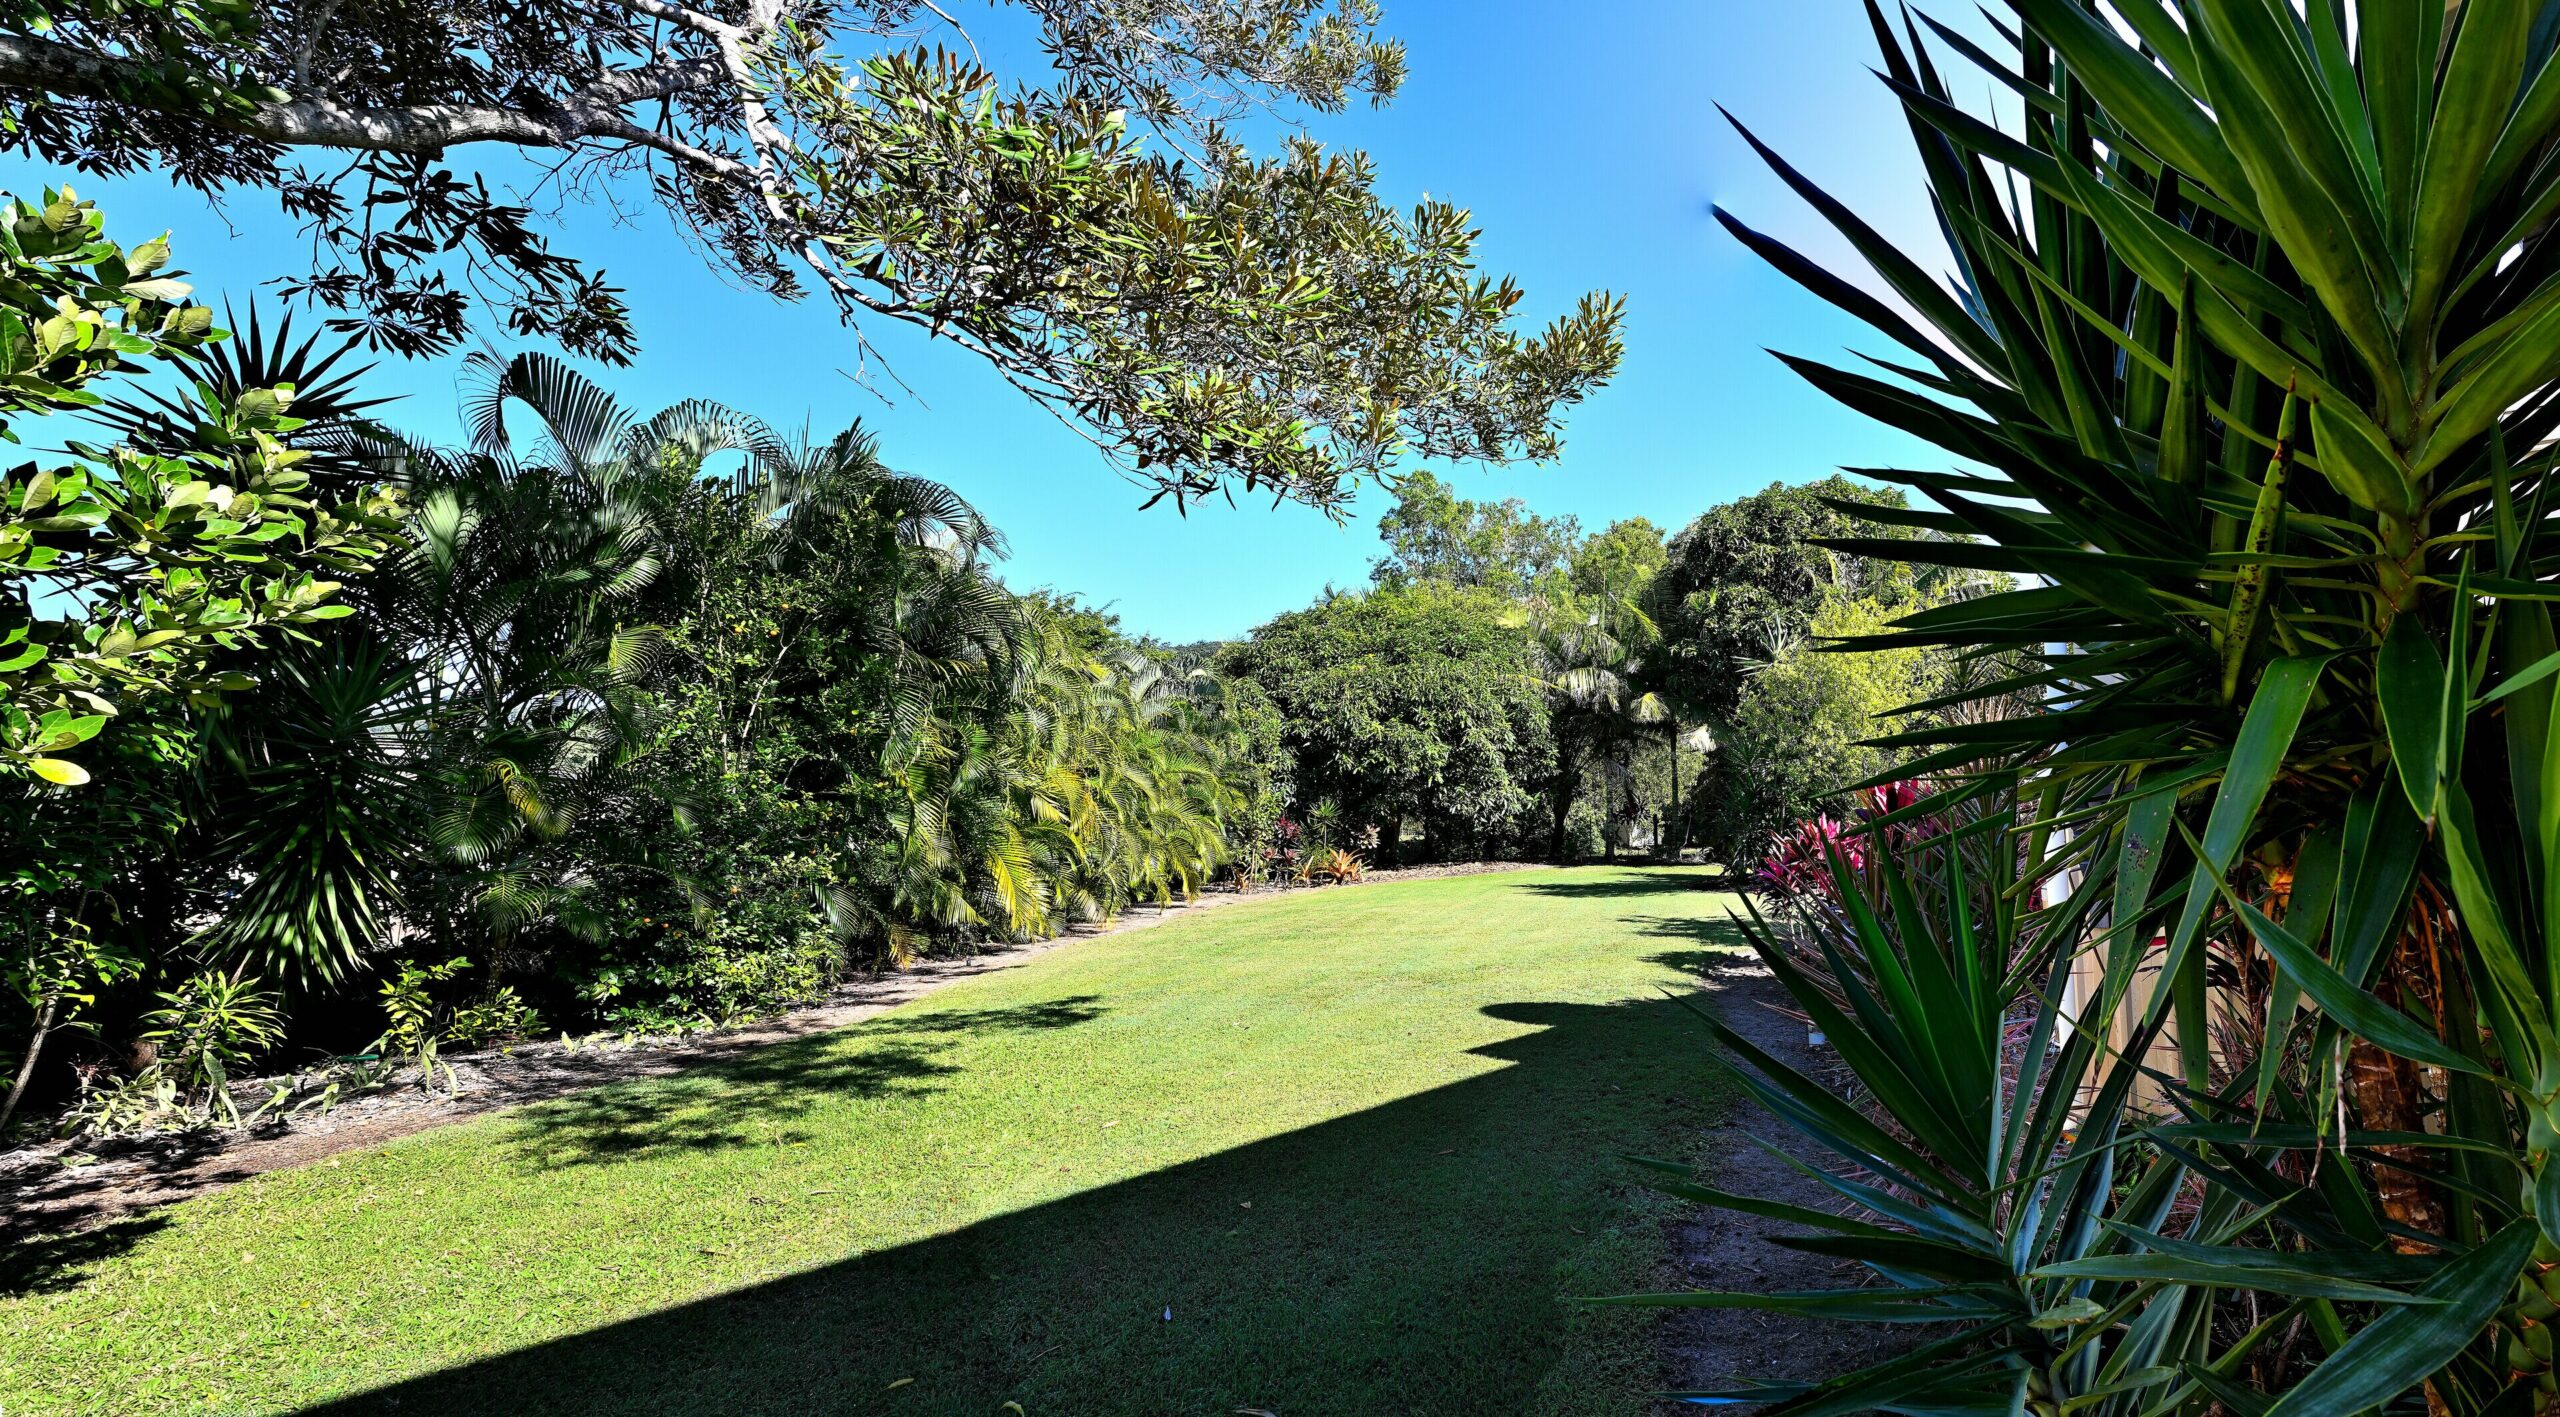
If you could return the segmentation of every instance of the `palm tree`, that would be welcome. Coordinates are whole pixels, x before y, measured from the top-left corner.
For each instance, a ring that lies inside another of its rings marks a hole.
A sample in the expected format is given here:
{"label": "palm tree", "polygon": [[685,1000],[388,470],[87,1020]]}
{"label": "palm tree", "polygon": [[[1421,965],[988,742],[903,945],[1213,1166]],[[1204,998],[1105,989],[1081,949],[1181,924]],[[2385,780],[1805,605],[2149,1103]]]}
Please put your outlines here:
{"label": "palm tree", "polygon": [[[1534,678],[1552,702],[1551,725],[1557,741],[1558,778],[1551,794],[1551,856],[1563,859],[1567,819],[1582,786],[1586,767],[1600,771],[1617,803],[1610,814],[1612,828],[1634,810],[1634,752],[1641,741],[1666,735],[1676,742],[1682,732],[1664,696],[1642,684],[1646,656],[1658,639],[1654,624],[1640,602],[1641,586],[1606,584],[1586,590],[1560,583],[1545,587],[1525,600],[1520,615],[1530,632],[1535,656]],[[1604,832],[1604,848],[1615,860],[1616,832]]]}
{"label": "palm tree", "polygon": [[1133,903],[1189,897],[1228,856],[1226,830],[1241,802],[1223,773],[1226,751],[1215,680],[1201,671],[1173,673],[1153,657],[1125,644],[1098,649],[1083,642],[1069,613],[1043,599],[1025,603],[1025,628],[1011,681],[991,703],[957,705],[920,725],[904,769],[912,796],[907,858],[924,873],[909,889],[911,900],[931,908],[936,924],[981,928],[1016,937],[1051,930],[1074,918],[1108,918]]}
{"label": "palm tree", "polygon": [[[1228,856],[1225,832],[1238,807],[1216,687],[1044,600],[1017,598],[992,573],[1003,541],[952,488],[890,469],[859,425],[824,441],[782,439],[756,419],[697,400],[636,421],[596,384],[554,359],[481,356],[464,449],[429,448],[371,429],[349,439],[378,477],[399,479],[412,502],[405,552],[359,592],[366,613],[288,659],[254,704],[214,725],[223,819],[243,823],[221,846],[233,878],[219,936],[287,973],[323,979],[414,932],[484,940],[522,959],[556,947],[656,950],[629,918],[688,915],[706,928],[749,886],[802,888],[839,946],[904,958],[929,936],[1021,938],[1195,891]],[[764,858],[740,856],[694,834],[705,819],[760,836]],[[775,791],[813,803],[804,827],[776,816]]]}
{"label": "palm tree", "polygon": [[[707,405],[687,405],[639,425],[594,383],[545,355],[502,362],[484,353],[468,363],[482,387],[468,409],[472,446],[448,451],[365,428],[347,441],[379,478],[403,484],[411,500],[404,551],[356,591],[365,611],[328,640],[288,656],[261,702],[216,723],[225,819],[244,824],[220,848],[250,883],[229,905],[216,936],[304,976],[327,977],[392,936],[402,919],[515,933],[546,923],[593,934],[594,849],[579,834],[653,799],[653,784],[635,766],[641,686],[664,657],[664,635],[632,613],[665,564],[656,508],[715,451],[773,446],[759,424]],[[525,447],[507,420],[520,411],[534,424]],[[410,855],[420,845],[432,848],[432,865]]]}

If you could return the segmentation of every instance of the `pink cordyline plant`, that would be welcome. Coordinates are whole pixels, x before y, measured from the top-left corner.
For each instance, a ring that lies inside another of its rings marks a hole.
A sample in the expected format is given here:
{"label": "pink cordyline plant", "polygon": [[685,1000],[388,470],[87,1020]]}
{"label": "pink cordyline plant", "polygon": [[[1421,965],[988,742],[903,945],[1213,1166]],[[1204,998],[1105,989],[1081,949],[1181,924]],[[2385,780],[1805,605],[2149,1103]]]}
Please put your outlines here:
{"label": "pink cordyline plant", "polygon": [[1758,871],[1758,879],[1771,890],[1791,895],[1809,889],[1824,890],[1831,881],[1830,859],[1834,851],[1854,870],[1865,866],[1866,840],[1854,827],[1826,814],[1799,824],[1792,833],[1780,837]]}

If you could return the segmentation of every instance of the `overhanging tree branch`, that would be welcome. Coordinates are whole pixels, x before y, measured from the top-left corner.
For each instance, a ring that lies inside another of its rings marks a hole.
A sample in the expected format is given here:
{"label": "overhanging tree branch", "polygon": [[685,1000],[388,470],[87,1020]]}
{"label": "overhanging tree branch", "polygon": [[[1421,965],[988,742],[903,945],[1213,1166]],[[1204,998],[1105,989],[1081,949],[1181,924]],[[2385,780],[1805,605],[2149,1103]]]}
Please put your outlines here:
{"label": "overhanging tree branch", "polygon": [[[869,22],[913,13],[905,0],[422,0],[392,8],[303,0],[32,1],[48,24],[0,36],[0,85],[18,116],[0,147],[96,172],[156,169],[208,190],[266,186],[315,236],[316,270],[284,286],[338,312],[332,327],[405,354],[439,353],[464,340],[475,301],[494,300],[512,331],[610,361],[627,359],[637,339],[619,292],[537,230],[535,210],[445,156],[480,143],[643,160],[585,164],[580,183],[645,180],[649,195],[733,273],[785,299],[823,290],[858,341],[867,322],[894,318],[960,344],[1105,450],[1126,474],[1178,501],[1232,487],[1339,508],[1352,485],[1405,454],[1490,461],[1551,456],[1559,412],[1606,378],[1618,359],[1616,302],[1597,297],[1534,337],[1512,327],[1521,291],[1476,273],[1469,215],[1445,202],[1401,210],[1380,200],[1369,160],[1299,140],[1259,161],[1217,127],[1244,96],[1338,111],[1356,93],[1382,99],[1401,77],[1402,55],[1346,0],[1019,0],[1061,78],[1014,88],[976,59],[924,47],[845,54]],[[305,171],[294,149],[356,152],[345,170]]]}
{"label": "overhanging tree branch", "polygon": [[[0,33],[0,86],[112,101],[204,121],[243,135],[287,145],[428,155],[475,143],[564,148],[589,139],[638,140],[665,151],[670,145],[632,124],[620,111],[628,105],[717,87],[728,77],[722,63],[707,56],[612,72],[550,109],[438,104],[380,107],[348,105],[319,99],[249,102],[237,110],[187,101],[141,63],[59,43]],[[677,156],[716,161],[716,156],[688,146]]]}

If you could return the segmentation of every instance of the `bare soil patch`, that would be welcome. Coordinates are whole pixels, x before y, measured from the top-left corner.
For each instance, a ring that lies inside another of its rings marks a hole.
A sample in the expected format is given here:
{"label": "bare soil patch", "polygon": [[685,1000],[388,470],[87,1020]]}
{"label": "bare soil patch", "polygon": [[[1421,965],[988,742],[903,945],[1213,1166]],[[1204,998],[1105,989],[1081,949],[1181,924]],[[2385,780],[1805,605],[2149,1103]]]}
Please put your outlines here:
{"label": "bare soil patch", "polygon": [[[336,1155],[484,1114],[629,1079],[669,1075],[760,1047],[855,1024],[970,977],[1013,967],[1078,941],[1144,929],[1200,912],[1317,888],[1291,886],[1211,893],[1185,905],[1134,908],[1108,924],[1078,927],[1050,940],[987,949],[973,956],[925,960],[902,972],[875,975],[840,986],[825,1000],[752,1024],[685,1037],[565,1046],[556,1041],[521,1044],[505,1049],[447,1056],[455,1087],[430,1093],[411,1078],[341,1103],[329,1112],[246,1131],[204,1131],[105,1141],[52,1141],[0,1154],[0,1244],[90,1229],[274,1171],[309,1165]],[[1534,869],[1541,863],[1471,862],[1372,872],[1362,884]],[[267,1087],[250,1082],[238,1089],[244,1108],[264,1097]]]}
{"label": "bare soil patch", "polygon": [[[1750,1382],[1811,1381],[1829,1378],[1903,1351],[1909,1331],[1895,1326],[1841,1323],[1750,1310],[1671,1309],[1658,1330],[1667,1387],[1673,1391],[1725,1390]],[[1801,1231],[1791,1225],[1698,1206],[1673,1221],[1663,1275],[1664,1289],[1768,1292],[1846,1287],[1859,1283],[1857,1265],[1780,1246],[1772,1237]],[[1829,1211],[1841,1210],[1839,1196],[1755,1142],[1769,1141],[1810,1166],[1837,1164],[1756,1103],[1740,1097],[1727,1117],[1710,1129],[1701,1148],[1706,1182],[1723,1190]],[[1699,975],[1710,1005],[1728,1025],[1780,1061],[1818,1078],[1838,1069],[1828,1053],[1809,1049],[1804,1021],[1780,1009],[1790,1001],[1772,974],[1749,955],[1725,955],[1705,964]],[[1695,1406],[1664,1402],[1659,1413],[1696,1412]]]}

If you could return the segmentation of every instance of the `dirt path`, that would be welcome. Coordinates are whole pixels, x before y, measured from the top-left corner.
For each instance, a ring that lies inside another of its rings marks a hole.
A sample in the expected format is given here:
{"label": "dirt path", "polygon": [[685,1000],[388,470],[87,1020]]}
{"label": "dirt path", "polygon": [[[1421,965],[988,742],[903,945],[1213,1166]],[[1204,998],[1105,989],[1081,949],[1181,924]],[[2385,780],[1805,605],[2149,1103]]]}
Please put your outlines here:
{"label": "dirt path", "polygon": [[[327,1114],[246,1132],[209,1131],[100,1142],[52,1142],[0,1155],[0,1244],[92,1228],[277,1170],[297,1167],[483,1114],[634,1078],[665,1076],[768,1045],[855,1024],[974,976],[1011,968],[1077,942],[1153,927],[1201,912],[1293,893],[1265,890],[1251,894],[1214,894],[1181,906],[1133,909],[1108,926],[1080,928],[1050,940],[986,951],[972,957],[924,961],[901,973],[875,976],[839,987],[826,1001],[750,1025],[691,1037],[581,1046],[573,1050],[553,1041],[449,1058],[458,1087],[450,1096],[400,1085],[344,1101]],[[1541,868],[1533,863],[1466,863],[1372,873],[1366,883]],[[251,1085],[242,1096],[264,1093]]]}
{"label": "dirt path", "polygon": [[[1873,1325],[1836,1323],[1749,1310],[1671,1309],[1659,1331],[1667,1383],[1673,1391],[1726,1390],[1748,1381],[1817,1380],[1878,1361],[1894,1351],[1900,1331]],[[1774,1291],[1842,1287],[1856,1283],[1857,1266],[1779,1246],[1769,1236],[1797,1231],[1781,1223],[1700,1206],[1674,1222],[1663,1278],[1667,1289]],[[1838,1196],[1756,1144],[1753,1137],[1779,1144],[1790,1154],[1816,1166],[1828,1159],[1755,1102],[1739,1098],[1729,1117],[1709,1131],[1701,1150],[1709,1159],[1704,1180],[1723,1190],[1827,1210],[1840,1209]],[[1726,1023],[1776,1059],[1819,1076],[1835,1063],[1808,1048],[1804,1022],[1773,1007],[1788,1002],[1784,991],[1755,957],[1738,954],[1720,957],[1701,971],[1701,987]],[[1695,1407],[1665,1402],[1660,1412],[1697,1412]]]}

